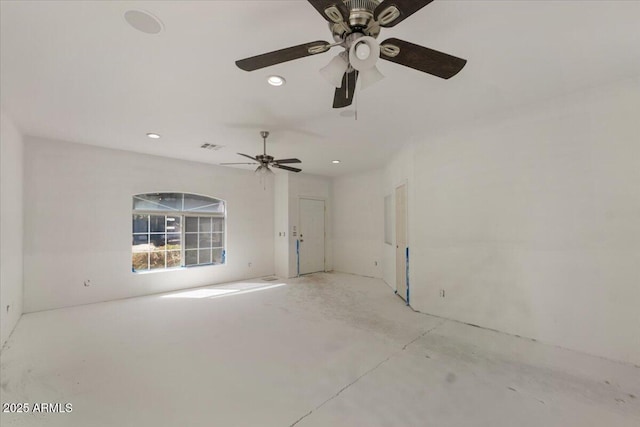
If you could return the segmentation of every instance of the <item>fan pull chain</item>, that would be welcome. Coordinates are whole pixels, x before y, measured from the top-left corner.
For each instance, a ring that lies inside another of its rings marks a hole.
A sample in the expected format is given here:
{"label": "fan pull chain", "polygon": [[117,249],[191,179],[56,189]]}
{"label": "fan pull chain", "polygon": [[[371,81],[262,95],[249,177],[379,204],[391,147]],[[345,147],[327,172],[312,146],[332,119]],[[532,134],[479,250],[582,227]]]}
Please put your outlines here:
{"label": "fan pull chain", "polygon": [[356,80],[356,85],[354,85],[354,90],[355,106],[354,117],[356,122],[358,119],[358,100],[359,96],[357,91],[356,90],[355,86],[357,86],[357,82]]}
{"label": "fan pull chain", "polygon": [[348,99],[349,97],[349,73],[346,73],[345,76],[345,83],[346,87],[345,94],[345,99]]}

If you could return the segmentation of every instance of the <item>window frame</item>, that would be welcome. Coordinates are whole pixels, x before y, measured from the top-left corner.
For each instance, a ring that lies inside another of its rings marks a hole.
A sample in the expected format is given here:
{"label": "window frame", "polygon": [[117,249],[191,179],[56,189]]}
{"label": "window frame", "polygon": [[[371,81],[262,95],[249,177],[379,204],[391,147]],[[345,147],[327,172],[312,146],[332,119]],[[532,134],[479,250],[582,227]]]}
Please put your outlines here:
{"label": "window frame", "polygon": [[[131,214],[132,227],[130,234],[132,240],[131,261],[131,271],[136,274],[187,269],[195,267],[207,267],[224,266],[227,262],[227,201],[213,197],[194,193],[159,192],[157,193],[150,193],[136,194],[132,196],[133,203]],[[198,232],[189,234],[198,234],[198,248],[196,249],[198,253],[197,264],[187,265],[186,260],[186,217],[203,218],[222,218],[222,231],[213,232],[213,223],[211,233],[222,234],[221,246],[212,246],[207,249],[211,249],[211,262],[207,263],[199,263],[200,254],[199,241],[200,232],[199,227],[200,220],[198,220]],[[141,197],[150,194],[179,194],[182,198],[181,208],[184,209],[184,200],[185,196],[195,196],[217,201],[208,205],[204,205],[196,209],[188,210],[161,210],[145,209],[135,210],[135,201],[136,199],[145,201]],[[137,235],[146,235],[150,244],[152,234],[160,234],[151,232],[151,216],[165,216],[165,222],[164,237],[165,235],[164,255],[165,259],[163,268],[151,268],[151,263],[150,259],[151,253],[156,251],[148,250],[145,252],[134,252],[133,238]],[[170,252],[166,249],[167,241],[167,223],[166,219],[168,216],[179,217],[181,225],[180,236],[180,266],[167,267],[167,252]],[[133,219],[135,215],[147,215],[147,231],[144,233],[138,232],[134,232],[133,223]],[[143,270],[136,270],[133,265],[133,257],[135,253],[147,253],[147,268]],[[197,210],[204,207],[222,203],[223,208],[222,212],[204,212]],[[221,262],[213,262],[213,250],[222,248],[221,255]]]}

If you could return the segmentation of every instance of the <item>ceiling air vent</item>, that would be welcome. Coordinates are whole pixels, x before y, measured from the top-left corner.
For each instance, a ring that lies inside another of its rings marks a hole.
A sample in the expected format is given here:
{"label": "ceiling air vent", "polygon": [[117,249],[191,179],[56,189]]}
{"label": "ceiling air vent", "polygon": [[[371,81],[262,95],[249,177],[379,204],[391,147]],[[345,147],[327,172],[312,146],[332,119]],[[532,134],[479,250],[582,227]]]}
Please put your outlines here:
{"label": "ceiling air vent", "polygon": [[208,143],[203,143],[205,144],[201,145],[201,148],[209,150],[213,150],[215,151],[219,150],[224,147],[221,145],[212,144]]}

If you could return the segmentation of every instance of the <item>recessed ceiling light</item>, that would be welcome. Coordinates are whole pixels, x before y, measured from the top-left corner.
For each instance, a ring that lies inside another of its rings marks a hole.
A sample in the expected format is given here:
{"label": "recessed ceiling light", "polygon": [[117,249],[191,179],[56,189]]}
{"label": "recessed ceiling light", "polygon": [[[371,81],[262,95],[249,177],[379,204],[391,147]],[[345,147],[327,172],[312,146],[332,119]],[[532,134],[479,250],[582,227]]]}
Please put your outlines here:
{"label": "recessed ceiling light", "polygon": [[159,134],[153,133],[147,133],[146,136],[152,139],[159,139],[161,136]]}
{"label": "recessed ceiling light", "polygon": [[125,20],[136,30],[149,34],[157,34],[161,32],[163,28],[163,24],[159,19],[148,12],[140,10],[130,10],[124,13]]}
{"label": "recessed ceiling light", "polygon": [[275,75],[270,75],[267,80],[270,85],[275,86],[281,86],[285,84],[287,82],[286,81],[283,77]]}
{"label": "recessed ceiling light", "polygon": [[332,163],[335,164],[339,164],[340,162],[340,160],[333,160]]}

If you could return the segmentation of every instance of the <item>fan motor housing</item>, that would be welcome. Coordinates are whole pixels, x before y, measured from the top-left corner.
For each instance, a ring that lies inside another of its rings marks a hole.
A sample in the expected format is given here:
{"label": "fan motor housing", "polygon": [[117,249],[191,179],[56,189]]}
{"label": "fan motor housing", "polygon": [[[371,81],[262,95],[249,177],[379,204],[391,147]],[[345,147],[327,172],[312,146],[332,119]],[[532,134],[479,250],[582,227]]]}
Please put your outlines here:
{"label": "fan motor housing", "polygon": [[256,155],[255,157],[261,164],[265,164],[271,163],[274,159],[274,157],[269,155]]}
{"label": "fan motor housing", "polygon": [[340,23],[329,24],[334,40],[337,42],[345,40],[346,36],[354,32],[360,32],[365,35],[377,38],[380,31],[380,26],[374,20],[373,13],[376,7],[380,4],[381,0],[342,0],[350,13],[349,15],[348,26]]}

